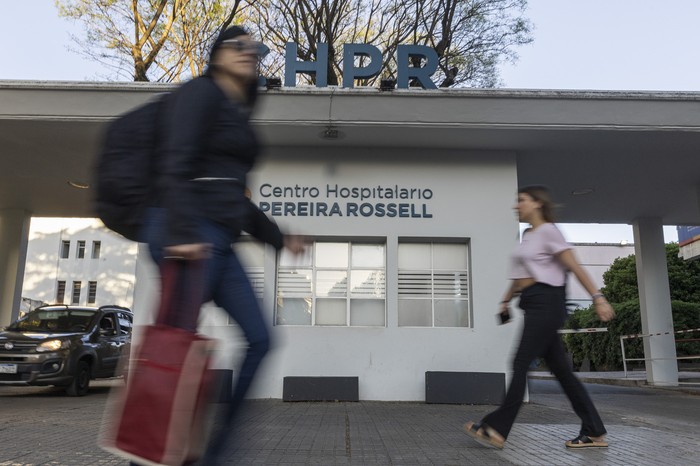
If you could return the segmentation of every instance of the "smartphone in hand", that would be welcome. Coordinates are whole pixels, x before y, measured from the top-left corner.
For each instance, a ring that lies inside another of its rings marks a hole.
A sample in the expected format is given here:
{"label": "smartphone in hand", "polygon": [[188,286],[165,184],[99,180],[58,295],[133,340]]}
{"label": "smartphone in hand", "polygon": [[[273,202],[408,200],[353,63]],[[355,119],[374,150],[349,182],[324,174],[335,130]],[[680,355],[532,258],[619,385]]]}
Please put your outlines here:
{"label": "smartphone in hand", "polygon": [[508,309],[505,311],[497,314],[497,320],[499,325],[502,325],[508,323],[511,319],[511,317]]}

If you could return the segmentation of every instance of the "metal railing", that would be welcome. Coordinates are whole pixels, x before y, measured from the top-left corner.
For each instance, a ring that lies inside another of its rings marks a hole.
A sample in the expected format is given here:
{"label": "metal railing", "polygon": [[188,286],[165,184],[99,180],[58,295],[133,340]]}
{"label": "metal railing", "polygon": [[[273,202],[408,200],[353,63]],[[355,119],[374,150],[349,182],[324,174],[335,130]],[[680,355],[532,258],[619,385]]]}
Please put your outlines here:
{"label": "metal railing", "polygon": [[605,328],[595,328],[573,329],[562,329],[558,330],[558,333],[562,334],[585,333],[590,333],[607,332],[609,328],[603,327]]}
{"label": "metal railing", "polygon": [[[689,333],[700,332],[700,328],[695,329],[690,329],[671,332],[662,332],[646,334],[638,334],[624,335],[620,336],[620,342],[624,373],[625,377],[627,377],[627,362],[630,361],[673,360],[683,360],[700,359],[700,355],[686,356],[678,356],[674,358],[626,358],[624,341],[629,339],[642,338],[649,338],[654,336],[658,336],[676,334],[685,334]],[[689,339],[685,338],[686,339],[675,340],[676,344],[680,342],[685,342],[700,341],[700,339],[696,338]],[[697,384],[697,382],[679,382],[679,384]]]}

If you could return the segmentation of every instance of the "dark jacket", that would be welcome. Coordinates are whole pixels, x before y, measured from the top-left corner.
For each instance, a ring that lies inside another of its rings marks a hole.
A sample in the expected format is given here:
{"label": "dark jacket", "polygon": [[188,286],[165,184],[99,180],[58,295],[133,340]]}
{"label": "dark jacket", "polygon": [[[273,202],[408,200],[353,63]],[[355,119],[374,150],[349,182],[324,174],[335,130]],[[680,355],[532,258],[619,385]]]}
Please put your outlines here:
{"label": "dark jacket", "polygon": [[198,220],[204,218],[217,222],[230,229],[233,241],[243,230],[279,249],[283,243],[283,237],[278,227],[245,196],[246,178],[258,155],[258,143],[249,122],[249,108],[231,101],[209,76],[202,76],[185,83],[168,97],[162,121],[163,142],[159,150],[158,163],[160,176],[158,182],[162,196],[158,203],[166,209],[168,220],[166,245],[184,244],[202,242],[198,230]]}

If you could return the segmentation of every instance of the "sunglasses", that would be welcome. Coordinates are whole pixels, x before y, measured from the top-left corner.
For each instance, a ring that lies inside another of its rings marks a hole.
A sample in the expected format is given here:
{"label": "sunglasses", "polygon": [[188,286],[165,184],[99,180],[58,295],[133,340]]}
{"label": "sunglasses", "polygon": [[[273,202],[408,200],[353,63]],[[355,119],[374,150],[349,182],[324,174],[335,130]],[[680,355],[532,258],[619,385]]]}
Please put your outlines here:
{"label": "sunglasses", "polygon": [[239,53],[249,53],[257,55],[259,57],[263,57],[270,51],[265,45],[260,42],[247,40],[230,39],[222,41],[221,47],[228,48],[235,51]]}

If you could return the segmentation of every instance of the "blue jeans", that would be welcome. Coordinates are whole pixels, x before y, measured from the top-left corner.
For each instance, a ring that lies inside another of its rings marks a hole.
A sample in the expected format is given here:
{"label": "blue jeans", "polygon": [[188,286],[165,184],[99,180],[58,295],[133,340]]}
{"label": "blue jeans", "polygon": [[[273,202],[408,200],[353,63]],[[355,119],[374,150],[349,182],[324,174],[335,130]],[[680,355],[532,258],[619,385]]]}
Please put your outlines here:
{"label": "blue jeans", "polygon": [[[205,286],[203,302],[212,301],[226,312],[240,327],[248,343],[248,347],[229,403],[221,409],[216,429],[212,436],[207,452],[208,464],[215,464],[217,458],[223,450],[234,419],[253,380],[254,375],[270,347],[270,339],[268,330],[249,280],[232,247],[234,236],[230,230],[221,224],[201,219],[201,241],[211,244],[211,257],[205,261]],[[143,233],[144,240],[148,243],[151,256],[160,267],[163,262],[163,244],[166,222],[164,209],[151,209]],[[191,316],[174,316],[173,325],[191,329],[196,326],[196,320]]]}

